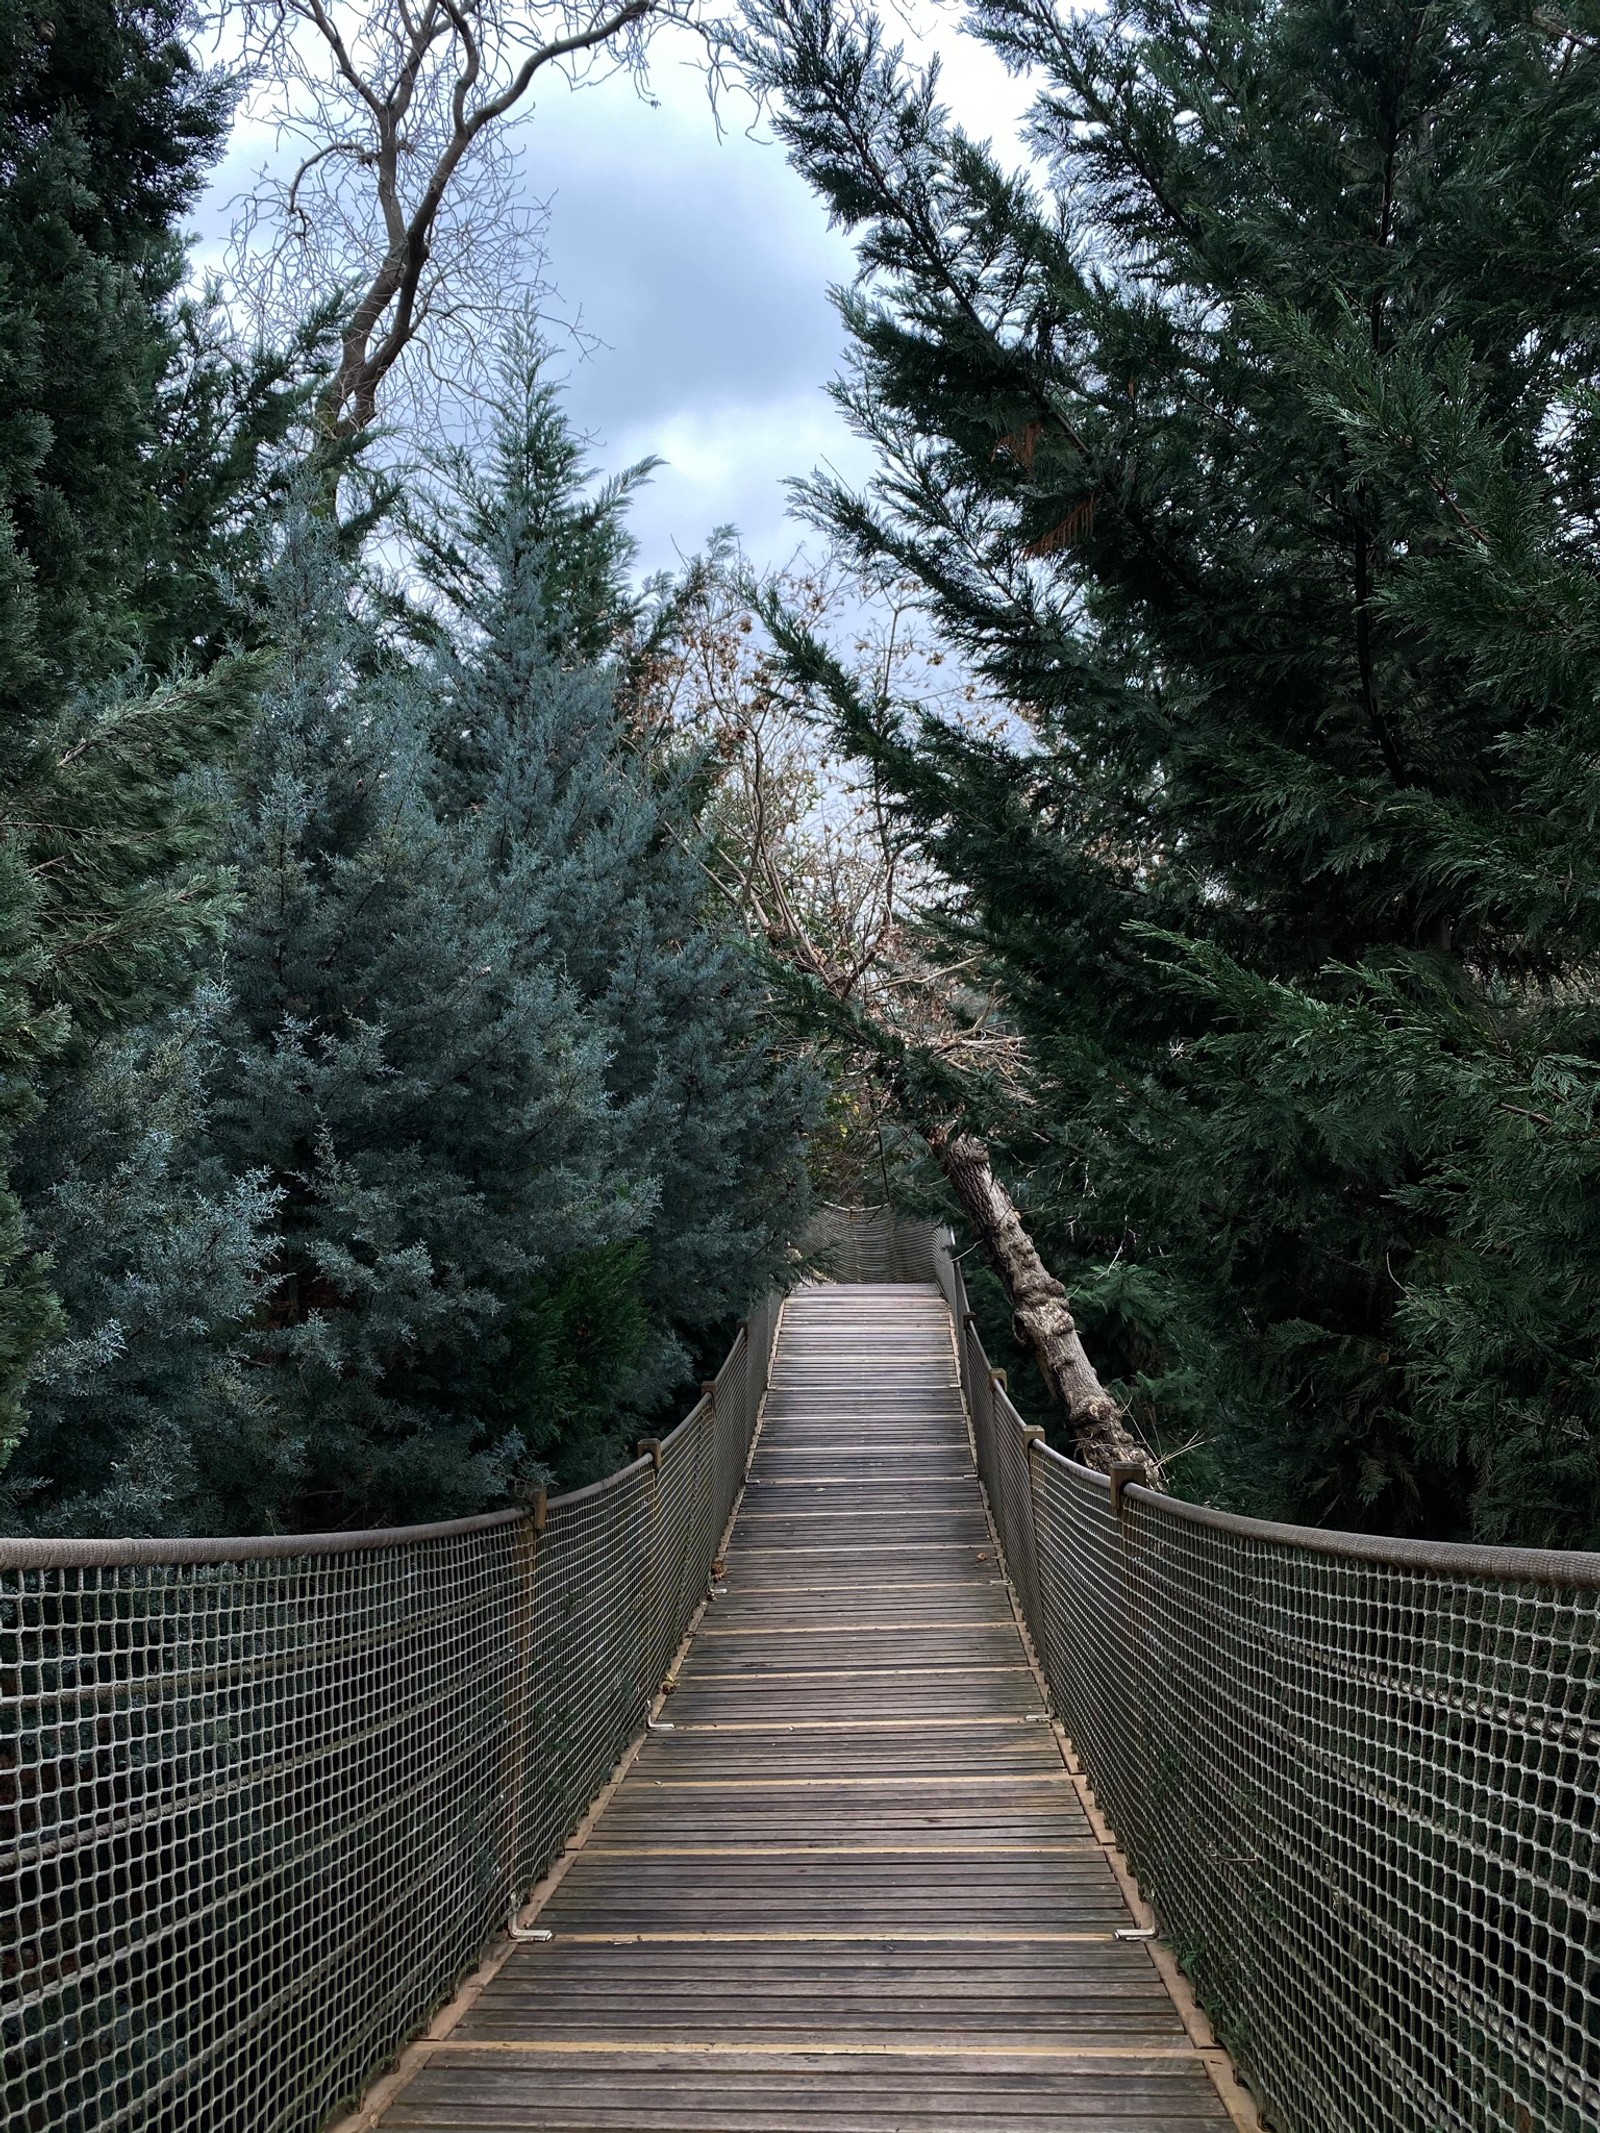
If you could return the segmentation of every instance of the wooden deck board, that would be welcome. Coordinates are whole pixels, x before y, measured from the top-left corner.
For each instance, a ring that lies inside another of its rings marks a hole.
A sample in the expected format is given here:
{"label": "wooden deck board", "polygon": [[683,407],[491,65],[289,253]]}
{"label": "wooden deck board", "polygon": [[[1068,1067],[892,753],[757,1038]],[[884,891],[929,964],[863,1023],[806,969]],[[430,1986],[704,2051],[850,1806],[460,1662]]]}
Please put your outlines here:
{"label": "wooden deck board", "polygon": [[1129,1913],[1067,1776],[1014,1622],[973,1473],[943,1303],[932,1288],[883,1285],[803,1290],[787,1305],[761,1440],[727,1558],[727,1591],[707,1613],[665,1715],[539,1917],[553,1940],[520,1948],[381,2116],[394,2133],[677,2133],[1214,2133],[1228,2118],[1144,1947],[1114,1938]]}

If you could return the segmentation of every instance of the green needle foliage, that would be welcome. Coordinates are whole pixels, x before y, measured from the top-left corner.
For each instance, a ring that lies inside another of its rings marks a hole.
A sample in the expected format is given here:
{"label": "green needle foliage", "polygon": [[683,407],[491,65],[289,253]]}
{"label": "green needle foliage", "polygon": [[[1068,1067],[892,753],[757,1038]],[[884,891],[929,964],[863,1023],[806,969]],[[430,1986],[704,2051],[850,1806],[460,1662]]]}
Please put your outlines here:
{"label": "green needle foliage", "polygon": [[751,51],[777,93],[792,154],[857,241],[863,278],[842,300],[856,355],[840,397],[881,458],[867,495],[813,481],[808,507],[863,562],[910,575],[953,646],[1016,718],[1007,741],[834,688],[850,742],[876,756],[950,876],[946,938],[988,968],[1028,1038],[1038,1105],[1012,1149],[1049,1255],[1072,1286],[1089,1340],[1165,1440],[1203,1439],[1177,1483],[1257,1509],[1404,1531],[1600,1544],[1600,702],[1600,485],[1600,9],[1361,0],[1176,0],[1070,12],[1045,0],[984,0],[972,28],[1037,88],[1025,173],[961,136],[870,20],[804,1],[754,12]]}
{"label": "green needle foliage", "polygon": [[5,1522],[69,1535],[236,1531],[241,1466],[250,1467],[256,1497],[294,1477],[299,1449],[266,1408],[242,1330],[270,1306],[275,1194],[260,1172],[233,1176],[204,1146],[209,1076],[218,1064],[214,1026],[227,1002],[208,986],[193,1005],[91,1052],[85,1068],[64,1083],[26,1134],[16,1174],[28,1206],[31,1236],[48,1250],[68,1333],[44,1349],[29,1375],[27,1430],[0,1483]]}
{"label": "green needle foliage", "polygon": [[9,1480],[28,1523],[294,1529],[448,1516],[607,1469],[625,1438],[683,1396],[780,1268],[806,1210],[803,1136],[815,1104],[810,1081],[762,1035],[763,982],[698,863],[700,766],[641,731],[628,663],[598,651],[631,629],[624,482],[591,493],[554,396],[527,370],[489,462],[429,541],[439,600],[406,631],[360,576],[326,513],[291,513],[263,622],[275,656],[237,776],[228,852],[237,885],[220,985],[166,1039],[106,1061],[93,1102],[49,1114],[66,1138],[39,1222],[56,1244],[73,1331],[38,1367],[31,1434]]}
{"label": "green needle foliage", "polygon": [[0,0],[0,1166],[15,1168],[13,1185],[0,1185],[0,1465],[18,1437],[29,1368],[63,1322],[49,1262],[48,1193],[68,1180],[65,1138],[40,1111],[74,1104],[94,1053],[192,989],[196,953],[222,929],[229,892],[200,775],[230,751],[252,714],[257,674],[231,647],[241,624],[235,587],[255,569],[264,536],[257,509],[299,400],[291,357],[244,367],[218,351],[205,310],[176,300],[185,262],[175,227],[223,139],[230,104],[226,84],[198,70],[180,39],[181,10],[165,0],[130,6],[122,0]]}
{"label": "green needle foliage", "polygon": [[338,555],[331,527],[309,514],[292,521],[273,591],[278,660],[244,767],[233,849],[242,893],[224,967],[232,1008],[219,1020],[207,1142],[232,1177],[262,1175],[277,1199],[270,1302],[251,1343],[276,1428],[299,1448],[292,1484],[258,1494],[274,1463],[250,1452],[233,1482],[238,1520],[306,1527],[445,1516],[505,1499],[519,1475],[524,1442],[496,1419],[493,1392],[508,1305],[538,1270],[634,1234],[650,1187],[620,1164],[603,1084],[604,1052],[523,900],[524,876],[504,870],[479,819],[446,810],[427,672],[391,653]]}
{"label": "green needle foliage", "polygon": [[[700,856],[706,766],[657,730],[650,686],[652,627],[627,594],[627,501],[649,464],[595,486],[532,342],[511,347],[501,425],[482,468],[463,467],[427,544],[449,626],[438,678],[438,718],[451,808],[482,837],[503,888],[576,996],[604,1054],[604,1087],[620,1171],[648,1181],[649,1207],[635,1250],[588,1261],[582,1286],[541,1276],[522,1305],[524,1333],[543,1351],[533,1307],[556,1316],[575,1353],[607,1353],[612,1413],[649,1413],[720,1361],[738,1318],[777,1276],[806,1216],[804,1141],[820,1100],[809,1071],[779,1053],[765,1027],[766,983],[745,940],[711,889]],[[529,1406],[538,1373],[513,1349],[516,1421],[570,1477],[604,1462],[590,1397],[583,1426],[554,1379],[549,1400]],[[580,1292],[589,1306],[581,1325],[570,1313]]]}

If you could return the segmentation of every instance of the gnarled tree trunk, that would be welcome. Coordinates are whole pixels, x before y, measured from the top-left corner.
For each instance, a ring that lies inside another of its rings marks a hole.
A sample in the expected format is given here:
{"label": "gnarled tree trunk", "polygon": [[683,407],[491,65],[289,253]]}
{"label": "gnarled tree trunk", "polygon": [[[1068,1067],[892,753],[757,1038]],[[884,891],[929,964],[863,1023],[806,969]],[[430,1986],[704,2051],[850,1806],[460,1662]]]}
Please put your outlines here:
{"label": "gnarled tree trunk", "polygon": [[1101,1473],[1123,1465],[1142,1465],[1151,1484],[1160,1487],[1159,1467],[1130,1428],[1126,1411],[1101,1382],[1081,1342],[1064,1285],[1046,1267],[1010,1194],[995,1175],[983,1140],[949,1123],[931,1123],[904,1068],[904,1045],[864,1008],[856,990],[862,967],[842,971],[812,941],[790,907],[781,871],[772,853],[762,848],[756,856],[770,910],[749,874],[729,897],[757,923],[770,953],[819,985],[845,1011],[840,1041],[858,1045],[869,1056],[870,1068],[926,1144],[955,1193],[1011,1303],[1015,1335],[1033,1356],[1051,1394],[1066,1411],[1078,1459]]}
{"label": "gnarled tree trunk", "polygon": [[1050,1390],[1068,1415],[1079,1459],[1104,1473],[1117,1464],[1148,1463],[1148,1455],[1130,1430],[1124,1408],[1103,1386],[1081,1342],[1063,1284],[1047,1270],[1009,1193],[994,1174],[985,1144],[969,1133],[938,1128],[923,1135],[1005,1289],[1012,1308],[1016,1337],[1033,1355]]}

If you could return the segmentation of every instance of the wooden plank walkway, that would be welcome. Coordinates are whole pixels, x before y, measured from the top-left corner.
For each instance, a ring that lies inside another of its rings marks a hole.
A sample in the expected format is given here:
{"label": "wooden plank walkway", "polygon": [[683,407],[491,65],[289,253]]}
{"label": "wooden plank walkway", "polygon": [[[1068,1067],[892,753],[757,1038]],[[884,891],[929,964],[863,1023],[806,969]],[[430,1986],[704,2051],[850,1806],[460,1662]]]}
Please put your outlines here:
{"label": "wooden plank walkway", "polygon": [[803,1289],[787,1305],[758,1454],[728,1556],[727,1593],[708,1610],[666,1711],[673,1730],[653,1733],[538,1918],[553,1940],[519,1948],[381,2115],[385,2130],[534,2129],[544,2133],[1041,2133],[1194,2133],[1230,2123],[1143,1946],[1114,1938],[1130,1917],[1073,1791],[998,1575],[962,1419],[946,1311],[936,1289],[886,1285]]}

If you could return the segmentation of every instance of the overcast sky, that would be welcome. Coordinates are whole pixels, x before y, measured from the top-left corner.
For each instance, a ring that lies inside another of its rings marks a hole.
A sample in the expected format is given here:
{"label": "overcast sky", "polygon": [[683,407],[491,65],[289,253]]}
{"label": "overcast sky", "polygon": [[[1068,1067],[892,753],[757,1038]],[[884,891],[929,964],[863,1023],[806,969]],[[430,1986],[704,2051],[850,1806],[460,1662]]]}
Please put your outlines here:
{"label": "overcast sky", "polygon": [[[848,473],[865,467],[865,451],[844,426],[824,388],[839,366],[843,335],[827,291],[853,274],[852,251],[774,142],[728,125],[719,141],[699,74],[663,41],[654,80],[660,108],[644,108],[624,83],[550,100],[527,135],[530,182],[551,198],[551,278],[605,346],[571,368],[571,405],[612,457],[626,461],[654,451],[666,460],[636,518],[648,562],[671,560],[674,543],[693,548],[717,523],[734,522],[754,558],[778,562],[799,536],[785,512],[783,481],[825,460]],[[1024,93],[988,54],[946,20],[940,34],[949,100],[972,131],[1011,133]]]}
{"label": "overcast sky", "polygon": [[[652,108],[623,79],[575,92],[556,84],[543,96],[522,136],[527,192],[549,204],[548,247],[554,314],[580,323],[599,346],[568,358],[569,406],[607,468],[656,453],[666,462],[634,513],[645,568],[663,566],[700,546],[714,526],[732,522],[757,562],[781,562],[802,536],[785,514],[784,480],[826,461],[853,478],[866,470],[864,450],[847,432],[824,391],[838,364],[843,339],[827,290],[852,275],[851,251],[771,139],[747,135],[748,110],[729,107],[720,139],[689,42],[660,38],[655,48]],[[984,50],[959,34],[953,13],[926,14],[946,66],[946,98],[970,132],[1010,142],[1027,95]],[[246,186],[261,145],[242,138],[221,168],[198,220],[214,245],[228,200]]]}

